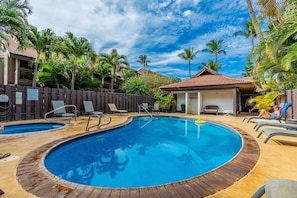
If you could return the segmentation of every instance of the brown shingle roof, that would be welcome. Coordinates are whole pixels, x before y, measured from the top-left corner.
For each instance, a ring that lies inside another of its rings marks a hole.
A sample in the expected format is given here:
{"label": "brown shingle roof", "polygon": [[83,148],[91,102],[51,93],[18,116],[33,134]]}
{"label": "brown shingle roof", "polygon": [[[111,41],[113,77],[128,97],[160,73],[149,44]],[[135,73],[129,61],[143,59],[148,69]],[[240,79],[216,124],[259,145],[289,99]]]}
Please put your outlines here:
{"label": "brown shingle roof", "polygon": [[14,41],[10,36],[9,38],[9,44],[8,48],[7,48],[10,54],[12,54],[28,57],[33,58],[35,59],[37,55],[37,53],[35,49],[31,48],[26,49],[22,51],[17,50],[18,45],[16,41]]}
{"label": "brown shingle roof", "polygon": [[203,68],[202,70],[198,72],[195,76],[189,79],[184,80],[184,81],[167,85],[161,87],[161,89],[167,89],[194,88],[198,88],[214,86],[218,87],[218,86],[222,87],[223,86],[232,86],[236,87],[239,85],[247,84],[252,85],[254,81],[250,78],[234,78],[228,77],[222,74],[219,74],[207,68]]}

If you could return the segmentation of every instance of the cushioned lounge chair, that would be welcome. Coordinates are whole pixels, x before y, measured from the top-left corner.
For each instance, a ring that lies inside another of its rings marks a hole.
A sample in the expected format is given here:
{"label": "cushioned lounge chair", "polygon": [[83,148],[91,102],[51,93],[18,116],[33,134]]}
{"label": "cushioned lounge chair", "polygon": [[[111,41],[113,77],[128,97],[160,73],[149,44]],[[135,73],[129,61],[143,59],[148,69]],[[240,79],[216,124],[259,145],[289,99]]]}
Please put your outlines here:
{"label": "cushioned lounge chair", "polygon": [[264,185],[257,189],[257,191],[253,194],[251,198],[259,198],[263,196],[265,193],[265,197],[268,198],[296,198],[297,194],[297,182],[292,180],[282,179],[273,179],[271,180],[267,180]]}
{"label": "cushioned lounge chair", "polygon": [[265,120],[269,120],[276,121],[280,123],[281,123],[281,121],[285,115],[286,112],[288,108],[292,106],[292,104],[288,102],[289,103],[284,103],[282,107],[280,112],[280,116],[276,118],[272,118],[268,117],[269,118],[263,118],[256,116],[247,116],[242,120],[244,121],[248,122],[247,123],[251,121],[256,122],[262,121]]}
{"label": "cushioned lounge chair", "polygon": [[266,140],[265,138],[264,143],[266,143],[270,140],[269,139],[275,136],[282,136],[297,137],[297,130],[289,130],[278,128],[264,128],[264,130],[263,128],[259,134],[258,134],[257,138],[259,138],[263,133],[267,135]]}
{"label": "cushioned lounge chair", "polygon": [[[53,100],[51,101],[52,105],[52,109],[54,110],[47,112],[44,116],[45,120],[47,120],[49,115],[51,115],[55,117],[59,117],[61,119],[69,119],[74,118],[76,121],[77,115],[77,107],[74,105],[65,105],[63,100]],[[72,110],[71,112],[67,112],[66,109],[67,108],[71,108]]]}
{"label": "cushioned lounge chair", "polygon": [[122,113],[126,113],[128,116],[128,111],[126,110],[121,110],[117,109],[116,105],[113,103],[109,103],[108,105],[111,112],[114,113],[120,113],[121,116]]}
{"label": "cushioned lounge chair", "polygon": [[85,114],[90,115],[103,115],[103,112],[98,111],[94,111],[94,109],[92,101],[83,101],[84,106]]}

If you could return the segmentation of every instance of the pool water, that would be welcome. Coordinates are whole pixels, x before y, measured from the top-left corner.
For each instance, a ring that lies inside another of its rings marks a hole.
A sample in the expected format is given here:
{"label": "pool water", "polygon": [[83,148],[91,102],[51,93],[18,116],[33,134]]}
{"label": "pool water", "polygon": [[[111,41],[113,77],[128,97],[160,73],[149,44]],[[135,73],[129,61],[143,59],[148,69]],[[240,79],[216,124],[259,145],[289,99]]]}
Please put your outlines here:
{"label": "pool water", "polygon": [[48,170],[59,177],[72,182],[94,186],[118,188],[145,187],[170,183],[188,179],[203,174],[216,168],[224,164],[230,160],[241,150],[242,142],[240,135],[229,128],[212,122],[208,122],[202,125],[196,125],[193,119],[187,119],[183,118],[158,116],[152,120],[148,117],[135,117],[131,123],[123,127],[83,137],[66,142],[58,146],[49,152],[45,158],[44,164]]}
{"label": "pool water", "polygon": [[43,132],[47,131],[56,130],[65,126],[65,124],[61,123],[54,123],[47,122],[43,123],[29,123],[21,124],[5,125],[4,129],[1,134],[0,132],[0,137],[2,133],[2,135],[10,135],[23,134],[30,133]]}

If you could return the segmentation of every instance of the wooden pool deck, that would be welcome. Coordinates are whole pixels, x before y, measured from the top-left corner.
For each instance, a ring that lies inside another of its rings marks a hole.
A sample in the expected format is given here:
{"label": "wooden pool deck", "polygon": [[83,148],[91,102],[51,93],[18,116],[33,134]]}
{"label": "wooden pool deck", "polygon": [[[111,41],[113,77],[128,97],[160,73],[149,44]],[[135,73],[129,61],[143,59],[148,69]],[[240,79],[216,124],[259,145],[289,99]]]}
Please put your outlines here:
{"label": "wooden pool deck", "polygon": [[[0,161],[0,187],[5,193],[1,197],[111,197],[123,198],[130,197],[215,197],[250,197],[253,192],[268,179],[277,178],[281,178],[297,180],[297,168],[293,160],[296,156],[297,152],[297,138],[281,138],[275,137],[266,144],[263,144],[263,138],[257,139],[257,132],[253,131],[253,123],[242,123],[242,117],[203,115],[201,118],[220,122],[226,125],[231,126],[240,132],[244,140],[244,146],[241,153],[229,163],[222,167],[205,175],[188,180],[171,184],[147,188],[123,189],[93,188],[87,186],[75,184],[62,180],[50,174],[43,166],[43,157],[48,150],[56,144],[62,141],[85,134],[84,130],[86,125],[87,117],[81,117],[71,126],[62,130],[41,134],[4,138],[0,138],[0,153],[10,152],[13,156],[19,156],[10,161],[4,162]],[[123,116],[113,115],[112,125],[106,126],[104,128],[117,125],[126,122],[128,116]],[[184,114],[169,114],[171,115],[184,116]],[[195,118],[196,116],[186,116]]]}

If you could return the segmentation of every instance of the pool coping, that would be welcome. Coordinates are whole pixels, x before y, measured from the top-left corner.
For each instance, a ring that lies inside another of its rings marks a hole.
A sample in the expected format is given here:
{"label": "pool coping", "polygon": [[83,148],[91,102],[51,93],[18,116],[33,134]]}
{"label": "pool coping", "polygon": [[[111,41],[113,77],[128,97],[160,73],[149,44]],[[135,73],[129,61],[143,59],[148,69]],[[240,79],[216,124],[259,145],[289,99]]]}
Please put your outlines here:
{"label": "pool coping", "polygon": [[18,165],[16,175],[19,182],[26,191],[35,195],[38,197],[74,197],[78,196],[85,197],[102,197],[106,196],[123,198],[126,197],[154,197],[205,197],[216,193],[230,186],[248,174],[256,165],[260,155],[260,147],[254,138],[244,131],[239,128],[217,122],[236,131],[241,135],[243,142],[243,146],[240,153],[230,161],[224,165],[205,174],[190,179],[172,183],[150,187],[132,188],[115,188],[95,187],[69,182],[55,176],[48,172],[44,166],[43,161],[46,154],[49,150],[57,145],[69,140],[80,137],[113,129],[127,124],[132,121],[132,117],[129,117],[126,122],[101,130],[62,138],[46,144],[30,152]]}
{"label": "pool coping", "polygon": [[8,124],[4,125],[4,127],[7,126],[18,125],[39,124],[44,124],[42,123],[51,124],[60,124],[64,125],[58,128],[48,129],[39,131],[31,132],[20,133],[10,134],[6,134],[2,133],[0,134],[0,138],[18,137],[30,135],[37,134],[35,135],[40,134],[47,133],[55,131],[64,129],[70,126],[69,125],[69,124],[61,122],[51,122],[45,121],[37,121],[33,122],[21,122]]}

